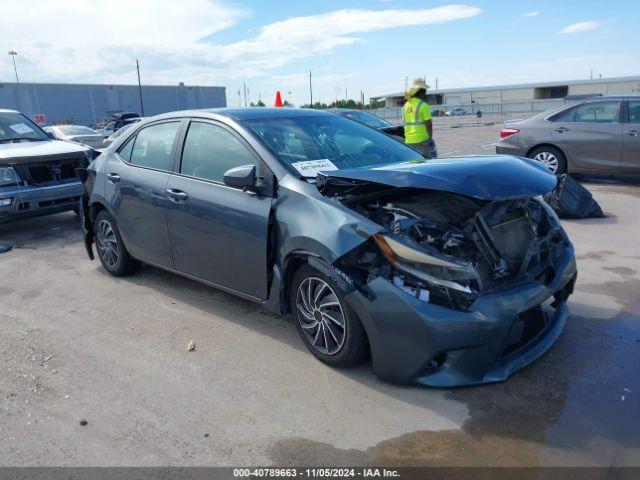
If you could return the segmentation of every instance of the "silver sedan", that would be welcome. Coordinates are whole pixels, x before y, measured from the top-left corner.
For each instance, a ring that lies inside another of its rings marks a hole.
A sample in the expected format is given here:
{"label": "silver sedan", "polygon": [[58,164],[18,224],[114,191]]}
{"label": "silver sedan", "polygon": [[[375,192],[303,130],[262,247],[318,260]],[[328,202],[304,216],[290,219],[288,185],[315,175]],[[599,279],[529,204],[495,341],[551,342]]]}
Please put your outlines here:
{"label": "silver sedan", "polygon": [[96,148],[101,148],[102,144],[103,136],[89,127],[76,125],[57,125],[53,126],[45,127],[44,130],[51,134],[55,139],[75,142]]}
{"label": "silver sedan", "polygon": [[496,153],[532,158],[544,164],[553,172],[559,174],[568,172],[575,173],[599,172],[607,173],[640,172],[640,95],[634,96],[609,96],[592,98],[557,109],[541,113],[524,120],[506,122],[500,134],[501,139],[496,146]]}

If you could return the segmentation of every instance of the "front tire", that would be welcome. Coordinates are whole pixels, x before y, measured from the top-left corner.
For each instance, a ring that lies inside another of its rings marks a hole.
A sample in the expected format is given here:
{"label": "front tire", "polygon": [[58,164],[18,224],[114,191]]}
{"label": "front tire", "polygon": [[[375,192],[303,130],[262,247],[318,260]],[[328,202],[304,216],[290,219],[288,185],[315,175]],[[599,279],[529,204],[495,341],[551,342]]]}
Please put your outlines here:
{"label": "front tire", "polygon": [[365,358],[368,352],[368,345],[365,331],[355,313],[346,302],[342,293],[334,281],[308,265],[304,265],[295,273],[290,290],[290,303],[292,312],[299,334],[308,350],[318,359],[331,366],[341,368],[357,364]]}
{"label": "front tire", "polygon": [[102,210],[97,215],[94,222],[94,235],[96,247],[100,261],[107,272],[116,277],[130,275],[136,271],[140,266],[140,262],[132,258],[126,249],[114,218],[106,210]]}
{"label": "front tire", "polygon": [[567,164],[565,155],[557,148],[550,146],[543,146],[535,149],[529,154],[529,158],[533,159],[541,163],[549,169],[554,174],[558,175],[566,173],[567,169]]}

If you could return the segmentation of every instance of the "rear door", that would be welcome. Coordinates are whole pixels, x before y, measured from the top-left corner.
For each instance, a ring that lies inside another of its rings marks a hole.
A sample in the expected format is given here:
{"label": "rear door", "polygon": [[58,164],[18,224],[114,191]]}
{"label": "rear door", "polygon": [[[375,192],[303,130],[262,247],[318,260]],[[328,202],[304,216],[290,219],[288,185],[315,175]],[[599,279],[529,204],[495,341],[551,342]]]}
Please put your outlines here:
{"label": "rear door", "polygon": [[109,157],[109,161],[105,167],[107,200],[113,209],[119,229],[128,250],[136,258],[160,266],[173,267],[167,221],[167,202],[165,191],[173,164],[177,133],[181,124],[180,119],[152,124],[140,129],[137,134],[122,146],[116,154]]}
{"label": "rear door", "polygon": [[566,153],[569,163],[581,168],[590,169],[606,168],[610,170],[619,168],[622,148],[622,124],[620,120],[620,100],[589,102],[579,105],[557,117],[551,127],[551,134],[555,143]]}
{"label": "rear door", "polygon": [[627,120],[623,125],[623,141],[621,165],[621,169],[630,170],[640,170],[640,100],[627,101]]}
{"label": "rear door", "polygon": [[[264,299],[267,295],[267,245],[269,216],[273,199],[270,194],[271,174],[255,153],[235,132],[223,125],[211,121],[193,120],[190,124],[184,140],[178,173],[172,175],[166,187],[168,206],[168,222],[176,270],[257,299]],[[258,176],[266,180],[256,193],[226,186],[223,182],[224,173],[231,168],[245,165],[256,165]]]}

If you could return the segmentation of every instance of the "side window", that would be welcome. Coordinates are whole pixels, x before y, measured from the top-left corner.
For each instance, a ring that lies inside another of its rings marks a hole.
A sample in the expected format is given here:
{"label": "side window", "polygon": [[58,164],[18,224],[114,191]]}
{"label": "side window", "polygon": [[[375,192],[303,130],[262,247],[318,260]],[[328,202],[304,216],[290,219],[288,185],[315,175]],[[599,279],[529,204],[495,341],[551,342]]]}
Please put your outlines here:
{"label": "side window", "polygon": [[173,145],[180,123],[176,121],[152,125],[142,129],[137,133],[130,156],[130,163],[141,166],[167,171],[171,169],[171,153]]}
{"label": "side window", "polygon": [[245,165],[257,165],[256,159],[251,153],[237,138],[224,128],[212,124],[200,122],[192,122],[189,127],[183,149],[180,172],[187,175],[211,181],[222,182],[226,171],[232,168]]}
{"label": "side window", "polygon": [[558,113],[549,119],[553,122],[575,122],[575,114],[577,108],[573,107]]}
{"label": "side window", "polygon": [[619,114],[619,102],[600,102],[584,104],[576,108],[576,122],[599,123],[617,123]]}
{"label": "side window", "polygon": [[628,111],[629,123],[640,124],[640,101],[628,101]]}
{"label": "side window", "polygon": [[125,145],[121,147],[118,153],[122,158],[128,162],[132,161],[131,160],[131,155],[135,138],[135,137],[130,138]]}

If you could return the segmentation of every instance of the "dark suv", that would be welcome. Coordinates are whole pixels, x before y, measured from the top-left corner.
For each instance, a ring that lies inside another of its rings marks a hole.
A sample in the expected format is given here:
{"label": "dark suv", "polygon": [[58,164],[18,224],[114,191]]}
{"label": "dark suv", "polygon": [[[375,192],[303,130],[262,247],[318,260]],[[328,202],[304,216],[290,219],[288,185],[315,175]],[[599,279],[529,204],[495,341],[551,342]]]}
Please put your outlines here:
{"label": "dark suv", "polygon": [[0,222],[70,210],[77,210],[83,186],[76,175],[76,169],[86,167],[94,157],[94,151],[88,147],[72,142],[54,140],[42,129],[28,118],[17,111],[0,109]]}

